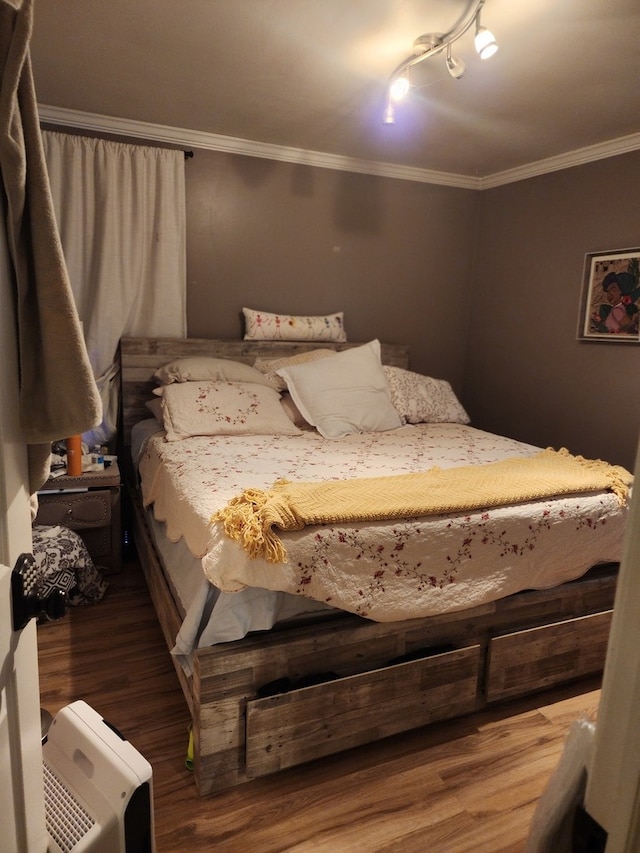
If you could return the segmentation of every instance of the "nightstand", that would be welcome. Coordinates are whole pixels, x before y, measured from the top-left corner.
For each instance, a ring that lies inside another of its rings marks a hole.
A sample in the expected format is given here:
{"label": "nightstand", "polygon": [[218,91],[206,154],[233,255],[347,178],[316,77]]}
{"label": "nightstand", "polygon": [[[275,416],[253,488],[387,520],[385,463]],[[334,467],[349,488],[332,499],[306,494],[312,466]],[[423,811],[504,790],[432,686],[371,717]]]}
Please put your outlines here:
{"label": "nightstand", "polygon": [[76,477],[64,475],[50,478],[38,493],[38,511],[34,524],[60,525],[78,532],[86,544],[94,563],[110,572],[120,572],[122,563],[121,522],[121,478],[117,462],[113,463],[102,471],[84,473]]}

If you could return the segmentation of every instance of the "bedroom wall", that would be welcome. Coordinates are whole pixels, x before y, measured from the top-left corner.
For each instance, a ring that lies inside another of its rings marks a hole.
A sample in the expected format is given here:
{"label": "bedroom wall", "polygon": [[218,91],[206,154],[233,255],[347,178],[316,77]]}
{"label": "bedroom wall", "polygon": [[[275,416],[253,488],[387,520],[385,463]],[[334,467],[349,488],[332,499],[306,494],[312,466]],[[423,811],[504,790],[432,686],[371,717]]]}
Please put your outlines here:
{"label": "bedroom wall", "polygon": [[188,327],[189,336],[240,338],[242,306],[275,312],[298,314],[320,314],[343,310],[348,339],[365,341],[375,337],[388,341],[410,343],[413,368],[448,379],[459,392],[463,378],[466,318],[478,196],[474,191],[344,172],[209,151],[198,151],[186,164],[187,185]]}
{"label": "bedroom wall", "polygon": [[542,446],[568,446],[573,452],[633,467],[640,428],[640,345],[580,341],[576,339],[585,253],[640,247],[640,196],[635,189],[640,168],[640,152],[637,151],[480,192],[479,219],[463,399],[475,425]]}
{"label": "bedroom wall", "polygon": [[476,426],[540,445],[563,446],[633,468],[640,429],[640,345],[580,342],[576,338],[585,253],[640,246],[640,196],[633,190],[640,165],[640,150],[484,191],[477,191],[369,176],[196,149],[194,158],[186,161],[187,205],[187,316],[189,336],[240,338],[242,306],[307,315],[345,310],[345,323],[350,340],[380,339],[410,343],[413,369],[450,380]]}

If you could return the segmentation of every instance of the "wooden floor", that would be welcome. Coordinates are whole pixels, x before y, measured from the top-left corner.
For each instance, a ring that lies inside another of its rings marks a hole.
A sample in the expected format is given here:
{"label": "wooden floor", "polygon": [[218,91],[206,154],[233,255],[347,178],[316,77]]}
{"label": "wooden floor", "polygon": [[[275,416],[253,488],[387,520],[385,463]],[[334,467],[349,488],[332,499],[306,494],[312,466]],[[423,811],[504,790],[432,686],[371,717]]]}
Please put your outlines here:
{"label": "wooden floor", "polygon": [[443,723],[252,782],[208,798],[199,798],[185,761],[188,738],[189,715],[138,565],[131,561],[120,575],[111,576],[109,593],[99,605],[71,609],[61,621],[38,627],[41,697],[43,707],[53,713],[74,699],[83,699],[120,730],[153,766],[156,843],[158,853],[299,851],[428,853],[519,853],[523,851],[535,805],[560,756],[569,724],[584,714],[594,718],[599,699],[599,681],[592,680],[470,716],[461,721]]}

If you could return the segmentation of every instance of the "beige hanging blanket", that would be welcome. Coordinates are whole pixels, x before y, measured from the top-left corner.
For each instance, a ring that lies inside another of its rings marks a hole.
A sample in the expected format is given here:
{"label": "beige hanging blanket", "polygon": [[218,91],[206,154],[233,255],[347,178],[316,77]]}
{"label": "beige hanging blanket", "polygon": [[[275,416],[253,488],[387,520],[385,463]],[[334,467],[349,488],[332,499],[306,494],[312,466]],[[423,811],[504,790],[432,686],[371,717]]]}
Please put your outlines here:
{"label": "beige hanging blanket", "polygon": [[33,18],[33,0],[0,0],[0,173],[6,197],[6,222],[7,242],[15,279],[16,299],[16,325],[19,355],[20,383],[19,400],[21,437],[29,446],[29,491],[34,492],[47,480],[51,441],[84,432],[98,425],[102,418],[101,400],[92,373],[72,293],[57,227],[42,144],[29,47]]}
{"label": "beige hanging blanket", "polygon": [[423,472],[383,477],[300,483],[279,481],[269,490],[247,489],[213,516],[213,521],[221,521],[228,536],[238,541],[251,558],[261,557],[273,563],[286,561],[286,550],[275,530],[290,531],[301,530],[306,526],[415,517],[501,506],[572,494],[601,491],[613,491],[622,505],[626,502],[633,477],[626,469],[598,460],[589,460],[572,455],[565,449],[558,451],[548,449],[530,458],[512,459],[480,466],[466,466],[444,470],[436,467]]}

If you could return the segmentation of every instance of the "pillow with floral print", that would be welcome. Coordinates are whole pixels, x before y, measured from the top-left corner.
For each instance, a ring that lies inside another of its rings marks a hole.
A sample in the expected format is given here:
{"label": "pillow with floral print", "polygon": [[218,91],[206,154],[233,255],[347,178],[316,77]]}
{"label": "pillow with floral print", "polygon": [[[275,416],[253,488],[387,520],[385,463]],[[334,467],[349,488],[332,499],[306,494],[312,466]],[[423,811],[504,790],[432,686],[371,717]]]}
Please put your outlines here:
{"label": "pillow with floral print", "polygon": [[167,441],[174,441],[197,435],[271,434],[278,435],[299,435],[300,431],[291,421],[281,406],[279,393],[269,386],[252,383],[240,383],[220,381],[192,381],[173,383],[163,387],[162,412]]}
{"label": "pillow with floral print", "polygon": [[344,325],[344,317],[343,312],[322,316],[298,316],[282,314],[276,314],[247,308],[243,308],[245,328],[244,339],[278,340],[297,341],[324,341],[343,342],[347,340]]}
{"label": "pillow with floral print", "polygon": [[392,403],[405,422],[410,424],[425,423],[451,423],[468,424],[470,419],[447,381],[432,378],[393,366],[384,366],[383,370],[390,389]]}

